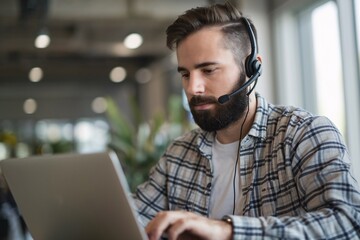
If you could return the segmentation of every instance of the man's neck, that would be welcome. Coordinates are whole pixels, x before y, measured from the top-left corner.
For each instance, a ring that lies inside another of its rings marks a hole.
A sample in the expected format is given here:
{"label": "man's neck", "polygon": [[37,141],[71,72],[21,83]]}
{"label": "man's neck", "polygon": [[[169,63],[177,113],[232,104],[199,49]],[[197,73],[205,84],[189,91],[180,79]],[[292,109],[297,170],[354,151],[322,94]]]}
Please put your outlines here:
{"label": "man's neck", "polygon": [[[247,135],[250,130],[254,120],[256,111],[256,98],[254,93],[252,93],[249,97],[249,111],[246,117],[247,108],[245,111],[242,117],[238,120],[226,128],[220,130],[216,132],[216,137],[219,142],[225,144],[234,142],[242,139]],[[242,127],[242,133],[240,138],[240,133]]]}

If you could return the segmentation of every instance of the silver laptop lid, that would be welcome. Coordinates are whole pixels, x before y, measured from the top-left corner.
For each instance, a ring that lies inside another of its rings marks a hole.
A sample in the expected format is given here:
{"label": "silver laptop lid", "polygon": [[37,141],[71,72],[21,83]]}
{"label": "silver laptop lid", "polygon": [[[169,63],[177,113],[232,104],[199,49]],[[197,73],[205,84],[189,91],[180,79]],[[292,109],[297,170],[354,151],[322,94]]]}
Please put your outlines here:
{"label": "silver laptop lid", "polygon": [[125,177],[116,154],[112,152],[104,153],[44,155],[18,159],[8,159],[0,162],[0,166],[21,213],[23,216],[31,234],[35,240],[94,239],[147,239],[143,229],[137,222],[133,204]]}

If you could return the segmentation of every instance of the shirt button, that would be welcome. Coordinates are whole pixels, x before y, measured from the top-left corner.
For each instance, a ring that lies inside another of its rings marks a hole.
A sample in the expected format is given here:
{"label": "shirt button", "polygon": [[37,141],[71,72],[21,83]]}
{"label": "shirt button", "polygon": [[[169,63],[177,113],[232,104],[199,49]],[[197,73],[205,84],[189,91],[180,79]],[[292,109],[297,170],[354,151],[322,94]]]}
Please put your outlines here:
{"label": "shirt button", "polygon": [[206,188],[209,190],[210,189],[212,184],[211,183],[211,182],[207,184]]}

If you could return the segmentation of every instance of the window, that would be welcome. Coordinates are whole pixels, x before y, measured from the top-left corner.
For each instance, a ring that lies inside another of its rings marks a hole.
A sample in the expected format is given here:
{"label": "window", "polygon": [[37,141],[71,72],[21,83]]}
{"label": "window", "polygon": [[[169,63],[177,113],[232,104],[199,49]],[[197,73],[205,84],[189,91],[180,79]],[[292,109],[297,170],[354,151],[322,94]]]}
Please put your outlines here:
{"label": "window", "polygon": [[354,0],[355,10],[355,15],[354,13],[356,20],[356,25],[357,41],[357,51],[358,56],[359,68],[360,70],[360,14],[356,14],[356,13],[360,13],[360,0]]}
{"label": "window", "polygon": [[355,178],[360,182],[360,149],[358,145],[360,141],[360,75],[360,14],[360,0],[314,0],[310,1],[286,1],[287,5],[279,3],[274,10],[274,25],[276,54],[277,96],[280,103],[291,104],[305,108],[311,112],[329,117],[339,129],[344,137],[350,153]]}
{"label": "window", "polygon": [[315,100],[316,108],[318,114],[329,117],[344,135],[346,133],[345,110],[342,66],[341,55],[341,50],[338,17],[338,11],[336,3],[332,1],[330,1],[313,9],[311,16],[312,34],[314,65],[314,76],[316,93]]}
{"label": "window", "polygon": [[0,121],[0,160],[12,157],[26,157],[30,155],[47,154],[71,152],[86,153],[92,152],[105,151],[108,147],[109,137],[109,125],[104,118],[95,118],[72,120],[65,120],[45,119],[37,121],[26,120],[24,121]]}

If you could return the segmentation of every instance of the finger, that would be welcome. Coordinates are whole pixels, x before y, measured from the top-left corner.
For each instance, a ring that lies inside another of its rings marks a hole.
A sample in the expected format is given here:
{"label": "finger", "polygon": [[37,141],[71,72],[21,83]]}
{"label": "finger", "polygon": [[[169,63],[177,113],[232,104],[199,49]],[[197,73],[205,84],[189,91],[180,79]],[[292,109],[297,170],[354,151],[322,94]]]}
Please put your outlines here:
{"label": "finger", "polygon": [[170,240],[177,239],[230,239],[231,237],[232,229],[230,225],[222,221],[208,219],[200,216],[193,215],[189,215],[188,218],[179,219],[172,224],[167,230],[168,235]]}
{"label": "finger", "polygon": [[155,240],[159,239],[162,234],[166,228],[166,221],[165,221],[161,219],[166,219],[165,214],[166,213],[160,212],[149,222],[145,229],[148,236],[149,240]]}
{"label": "finger", "polygon": [[169,240],[177,239],[182,240],[187,240],[191,239],[192,240],[203,239],[204,229],[208,226],[204,226],[204,222],[202,218],[203,217],[195,216],[188,216],[190,217],[186,218],[179,219],[172,224],[167,230]]}
{"label": "finger", "polygon": [[154,219],[152,219],[146,227],[145,229],[147,234],[149,238],[149,240],[156,240],[160,238],[161,236],[166,230],[177,218],[175,212],[163,211],[165,212],[160,212],[156,215]]}
{"label": "finger", "polygon": [[190,219],[186,219],[182,218],[183,219],[179,219],[172,224],[167,230],[168,238],[170,240],[176,240],[182,233],[183,235],[181,239],[190,239],[186,237],[188,235],[186,231],[189,229],[188,223],[190,222]]}

